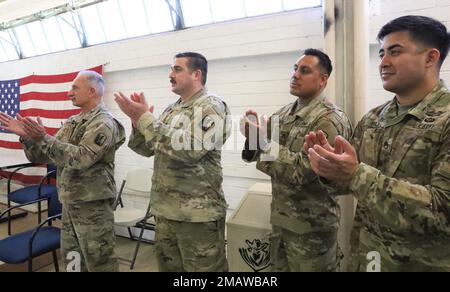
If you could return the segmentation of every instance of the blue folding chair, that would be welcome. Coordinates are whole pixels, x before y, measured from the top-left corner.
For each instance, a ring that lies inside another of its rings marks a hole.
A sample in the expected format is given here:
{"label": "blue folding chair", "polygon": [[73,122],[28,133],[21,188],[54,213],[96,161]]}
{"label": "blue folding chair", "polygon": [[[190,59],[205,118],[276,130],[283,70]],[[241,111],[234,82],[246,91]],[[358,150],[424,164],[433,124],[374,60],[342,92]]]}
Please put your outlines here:
{"label": "blue folding chair", "polygon": [[44,222],[40,223],[37,227],[27,231],[12,235],[0,240],[0,261],[10,264],[21,264],[28,261],[28,271],[32,273],[33,267],[32,262],[34,258],[50,252],[52,252],[55,270],[57,272],[59,272],[59,266],[56,252],[60,247],[61,233],[61,229],[56,227],[52,226],[52,222],[57,219],[61,219],[62,215],[62,206],[58,199],[57,193],[47,198],[41,198],[37,200],[9,208],[0,214],[0,219],[14,209],[33,204],[47,200],[48,204],[48,217]]}
{"label": "blue folding chair", "polygon": [[[41,213],[42,211],[41,201],[40,198],[49,198],[53,196],[57,195],[57,190],[55,185],[51,184],[51,179],[54,178],[56,179],[56,168],[54,165],[50,164],[47,165],[47,174],[43,176],[39,184],[35,185],[27,186],[14,191],[11,190],[11,184],[15,174],[20,170],[31,167],[35,167],[40,164],[28,164],[28,165],[20,167],[16,169],[9,175],[7,185],[7,200],[8,208],[10,208],[12,203],[21,204],[25,204],[31,202],[36,201],[38,206],[38,223],[41,223],[42,219]],[[8,222],[8,235],[11,235],[11,221],[15,218],[11,215],[10,211],[7,218]]]}

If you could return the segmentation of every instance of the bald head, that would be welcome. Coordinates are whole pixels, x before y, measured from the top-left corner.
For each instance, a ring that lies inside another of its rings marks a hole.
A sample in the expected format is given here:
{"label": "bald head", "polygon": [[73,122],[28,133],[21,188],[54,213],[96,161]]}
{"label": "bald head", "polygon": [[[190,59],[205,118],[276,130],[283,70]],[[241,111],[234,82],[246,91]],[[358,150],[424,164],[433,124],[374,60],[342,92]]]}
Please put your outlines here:
{"label": "bald head", "polygon": [[105,89],[104,85],[104,81],[102,75],[94,71],[87,70],[85,71],[80,71],[78,75],[78,77],[79,77],[83,76],[88,82],[92,88],[94,88],[98,97],[103,97]]}
{"label": "bald head", "polygon": [[87,112],[91,110],[97,106],[102,103],[102,99],[104,92],[104,82],[102,76],[96,72],[92,71],[81,71],[77,76],[73,82],[71,88],[68,93],[68,97],[70,98],[73,103],[73,105],[81,108],[83,112]]}

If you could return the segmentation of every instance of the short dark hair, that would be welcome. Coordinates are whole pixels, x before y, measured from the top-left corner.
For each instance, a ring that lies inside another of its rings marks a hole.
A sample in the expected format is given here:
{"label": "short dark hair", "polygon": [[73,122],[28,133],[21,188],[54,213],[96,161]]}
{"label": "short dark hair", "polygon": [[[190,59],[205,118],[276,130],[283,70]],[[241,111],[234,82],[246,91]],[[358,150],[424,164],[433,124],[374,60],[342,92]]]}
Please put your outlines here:
{"label": "short dark hair", "polygon": [[450,45],[450,35],[447,31],[447,29],[444,24],[437,20],[429,17],[413,15],[408,15],[393,20],[382,27],[377,36],[378,41],[381,41],[388,35],[395,32],[405,31],[409,32],[412,40],[431,48],[436,48],[440,53],[439,67],[441,67],[445,60],[448,54]]}
{"label": "short dark hair", "polygon": [[202,73],[202,84],[205,85],[207,80],[208,62],[206,58],[202,55],[198,53],[192,52],[185,52],[175,55],[175,58],[188,58],[187,66],[191,71],[200,70]]}
{"label": "short dark hair", "polygon": [[329,76],[330,76],[333,70],[332,62],[331,61],[328,55],[321,51],[316,49],[309,48],[305,50],[304,55],[316,56],[319,60],[319,65],[325,70],[328,75]]}

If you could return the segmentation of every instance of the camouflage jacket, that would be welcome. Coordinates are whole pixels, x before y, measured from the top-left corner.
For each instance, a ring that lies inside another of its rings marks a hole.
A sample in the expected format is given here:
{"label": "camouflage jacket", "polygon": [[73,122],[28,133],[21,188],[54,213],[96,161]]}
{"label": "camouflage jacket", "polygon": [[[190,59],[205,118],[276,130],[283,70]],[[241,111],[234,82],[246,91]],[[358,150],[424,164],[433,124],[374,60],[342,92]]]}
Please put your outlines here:
{"label": "camouflage jacket", "polygon": [[65,204],[85,202],[106,199],[115,197],[116,191],[114,176],[114,168],[115,152],[125,141],[125,132],[123,127],[118,121],[114,119],[104,105],[100,105],[87,113],[83,113],[69,118],[54,137],[48,135],[40,142],[25,141],[25,153],[30,161],[40,163],[54,163],[57,168],[57,186],[60,200]]}
{"label": "camouflage jacket", "polygon": [[[147,157],[155,156],[151,195],[151,205],[153,214],[170,220],[192,222],[206,222],[219,220],[225,217],[227,206],[222,188],[221,148],[230,134],[229,128],[230,124],[227,120],[230,114],[228,107],[221,98],[204,90],[203,89],[188,101],[183,103],[180,99],[166,109],[157,120],[150,112],[143,115],[138,122],[137,129],[133,129],[128,146],[137,153]],[[205,145],[211,136],[217,137],[214,145]]]}
{"label": "camouflage jacket", "polygon": [[307,156],[303,151],[304,138],[309,132],[321,130],[325,132],[330,143],[334,145],[335,136],[340,135],[348,139],[352,133],[351,123],[346,115],[341,110],[321,96],[312,101],[306,106],[294,112],[297,107],[298,100],[294,103],[284,107],[275,114],[279,116],[279,151],[277,159],[271,162],[267,161],[261,161],[261,151],[249,151],[245,149],[242,154],[244,161],[258,161],[257,168],[271,177],[272,185],[271,223],[297,233],[302,234],[310,232],[331,231],[336,231],[339,224],[340,210],[336,200],[336,193],[327,188],[319,181],[319,177],[313,172]]}
{"label": "camouflage jacket", "polygon": [[450,97],[450,93],[442,82],[415,107],[403,114],[397,115],[397,106],[395,99],[369,112],[358,125],[353,140],[361,163],[351,182],[350,188],[357,195],[358,203],[356,221],[352,236],[352,250],[356,252],[354,260],[361,260],[359,269],[365,270],[367,252],[376,251],[381,254],[381,268],[387,271],[421,271],[435,268],[450,271]]}

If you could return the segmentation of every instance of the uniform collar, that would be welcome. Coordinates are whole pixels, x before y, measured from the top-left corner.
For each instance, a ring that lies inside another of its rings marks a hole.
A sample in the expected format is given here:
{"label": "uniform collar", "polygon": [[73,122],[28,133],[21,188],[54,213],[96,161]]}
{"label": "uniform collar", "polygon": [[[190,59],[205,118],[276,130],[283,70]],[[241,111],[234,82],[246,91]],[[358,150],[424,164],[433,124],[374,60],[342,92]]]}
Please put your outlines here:
{"label": "uniform collar", "polygon": [[92,109],[88,112],[81,113],[77,116],[77,120],[81,121],[82,120],[87,120],[94,115],[100,111],[106,108],[105,104],[102,102],[94,108]]}
{"label": "uniform collar", "polygon": [[434,110],[434,103],[440,98],[442,94],[445,94],[449,92],[448,88],[443,80],[441,80],[437,86],[415,107],[408,112],[409,114],[414,116],[420,120],[424,119],[428,112],[433,112]]}
{"label": "uniform collar", "polygon": [[411,115],[415,117],[419,120],[423,120],[429,114],[434,112],[434,103],[439,99],[441,95],[449,92],[443,80],[441,80],[437,86],[428,94],[424,98],[423,100],[419,102],[416,106],[412,108],[407,112],[401,115],[397,116],[397,107],[395,99],[391,101],[389,105],[385,109],[381,115],[383,120],[387,123],[384,125],[388,127],[400,123],[406,116]]}
{"label": "uniform collar", "polygon": [[297,110],[294,114],[292,112],[297,106],[299,102],[298,98],[295,103],[294,102],[291,108],[291,112],[292,114],[301,118],[304,119],[323,101],[324,101],[326,97],[322,92],[321,94],[313,99],[306,105]]}
{"label": "uniform collar", "polygon": [[192,106],[192,104],[201,97],[205,95],[207,92],[207,90],[204,86],[202,89],[195,94],[186,102],[182,102],[181,97],[176,103],[176,105],[178,105],[182,107],[182,108],[186,108]]}

